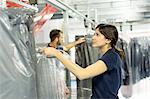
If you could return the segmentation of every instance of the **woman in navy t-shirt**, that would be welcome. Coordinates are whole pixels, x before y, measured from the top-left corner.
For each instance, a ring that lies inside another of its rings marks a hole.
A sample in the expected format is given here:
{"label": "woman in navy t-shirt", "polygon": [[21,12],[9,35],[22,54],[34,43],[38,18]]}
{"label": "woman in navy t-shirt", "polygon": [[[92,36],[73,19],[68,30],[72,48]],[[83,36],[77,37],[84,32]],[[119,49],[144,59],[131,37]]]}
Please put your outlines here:
{"label": "woman in navy t-shirt", "polygon": [[90,65],[85,68],[83,68],[67,59],[63,56],[60,52],[53,48],[46,48],[44,49],[44,53],[47,55],[52,55],[57,57],[64,65],[64,66],[81,80],[89,78],[92,78],[92,94],[91,99],[118,99],[118,91],[121,85],[121,75],[122,59],[124,56],[122,51],[115,48],[118,38],[118,32],[115,26],[107,24],[99,24],[96,28],[94,36],[92,38],[92,46],[96,48],[99,48],[99,52],[103,54],[101,57],[99,55],[98,61],[93,64]]}

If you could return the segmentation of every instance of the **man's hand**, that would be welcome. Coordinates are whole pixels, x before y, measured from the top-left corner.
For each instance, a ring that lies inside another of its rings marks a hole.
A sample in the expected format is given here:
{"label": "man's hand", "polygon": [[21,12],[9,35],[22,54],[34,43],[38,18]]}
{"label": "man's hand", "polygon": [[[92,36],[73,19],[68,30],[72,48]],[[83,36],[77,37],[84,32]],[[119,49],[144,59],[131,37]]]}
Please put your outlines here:
{"label": "man's hand", "polygon": [[65,90],[65,94],[64,92],[65,96],[65,99],[68,99],[70,95],[70,91],[66,85]]}
{"label": "man's hand", "polygon": [[81,43],[85,42],[85,38],[83,37],[81,38],[79,38],[76,42],[75,40],[76,45]]}
{"label": "man's hand", "polygon": [[63,45],[64,51],[69,51],[70,49],[78,44],[85,42],[85,38],[79,38],[78,40],[70,43],[64,46]]}

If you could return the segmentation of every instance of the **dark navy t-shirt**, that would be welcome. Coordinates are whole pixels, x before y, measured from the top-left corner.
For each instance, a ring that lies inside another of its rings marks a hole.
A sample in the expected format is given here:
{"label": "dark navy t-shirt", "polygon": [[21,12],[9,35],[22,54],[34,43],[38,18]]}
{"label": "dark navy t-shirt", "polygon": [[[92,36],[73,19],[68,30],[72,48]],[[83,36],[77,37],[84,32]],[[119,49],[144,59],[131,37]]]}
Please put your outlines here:
{"label": "dark navy t-shirt", "polygon": [[94,77],[92,80],[92,95],[91,99],[118,99],[118,96],[117,96],[119,88],[120,88],[121,84],[121,73],[122,61],[119,55],[115,50],[114,48],[113,48],[109,50],[101,57],[99,57],[99,60],[101,60],[105,63],[107,67],[107,71],[102,74],[99,75]]}

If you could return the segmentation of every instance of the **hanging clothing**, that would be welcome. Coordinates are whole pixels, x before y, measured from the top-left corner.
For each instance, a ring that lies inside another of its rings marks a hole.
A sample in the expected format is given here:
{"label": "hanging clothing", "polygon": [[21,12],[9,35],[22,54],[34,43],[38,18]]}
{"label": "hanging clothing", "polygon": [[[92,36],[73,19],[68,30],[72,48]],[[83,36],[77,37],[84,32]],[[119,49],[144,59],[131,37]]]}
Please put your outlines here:
{"label": "hanging clothing", "polygon": [[[35,59],[34,44],[32,38],[33,40],[33,35],[29,31],[26,24],[29,18],[28,15],[24,14],[25,15],[16,16],[16,14],[11,12],[15,12],[15,9],[11,9],[11,11],[10,11],[7,9],[5,10],[0,11],[0,31],[1,29],[0,36],[0,43],[1,47],[0,52],[1,57],[0,60],[0,80],[1,78],[0,87],[0,99],[27,99],[25,98],[32,99],[37,99],[36,87],[35,76]],[[19,10],[18,8],[17,15],[19,14]]]}
{"label": "hanging clothing", "polygon": [[[75,47],[76,50],[75,55],[75,62],[79,65],[84,68],[93,63],[96,62],[97,58],[98,60],[98,50],[94,48],[92,48],[90,44],[88,43],[90,42],[87,42],[80,44]],[[90,79],[86,79],[81,81],[77,79],[77,98],[89,98],[91,95],[92,84],[92,80]],[[76,40],[81,37],[84,37],[82,36],[76,36]],[[91,35],[87,36],[89,37],[90,36],[89,40],[92,36],[93,35]]]}
{"label": "hanging clothing", "polygon": [[124,39],[119,38],[117,43],[117,47],[121,49],[121,51],[122,49],[125,55],[125,58],[121,61],[123,61],[122,72],[122,85],[130,85],[131,83],[131,73],[130,75],[129,70],[131,70],[130,66],[129,65],[129,53],[128,49],[129,51],[126,41],[122,40]]}
{"label": "hanging clothing", "polygon": [[[64,73],[60,65],[61,65],[57,59],[53,57],[54,58],[48,58],[42,55],[37,55],[38,61],[36,70],[37,74],[37,80],[36,78],[37,84],[37,91],[38,99],[51,99],[53,96],[53,99],[65,99],[64,93],[65,89],[66,86],[65,81],[63,77]],[[57,60],[57,64],[56,62]]]}

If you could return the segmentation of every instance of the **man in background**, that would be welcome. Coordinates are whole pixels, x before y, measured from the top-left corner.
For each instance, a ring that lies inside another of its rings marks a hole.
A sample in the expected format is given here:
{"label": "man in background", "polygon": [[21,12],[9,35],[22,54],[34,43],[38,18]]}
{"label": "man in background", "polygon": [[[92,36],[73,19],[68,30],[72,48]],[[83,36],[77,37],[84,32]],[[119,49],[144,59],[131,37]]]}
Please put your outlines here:
{"label": "man in background", "polygon": [[63,31],[62,33],[62,31],[57,29],[52,29],[54,30],[51,30],[49,35],[50,39],[50,44],[49,42],[47,47],[54,47],[54,48],[66,51],[66,52],[70,50],[70,49],[78,44],[83,43],[85,41],[84,38],[79,38],[78,40],[65,45],[62,45],[64,41]]}
{"label": "man in background", "polygon": [[[51,30],[49,35],[50,41],[50,43],[48,43],[47,47],[53,47],[63,52],[63,51],[68,52],[70,49],[78,44],[80,44],[86,41],[85,40],[84,38],[79,38],[78,40],[65,45],[63,45],[64,39],[63,32],[61,30],[57,29],[52,29],[54,30]],[[65,95],[66,99],[68,99],[68,98],[70,94],[70,92],[67,86],[65,88]]]}

